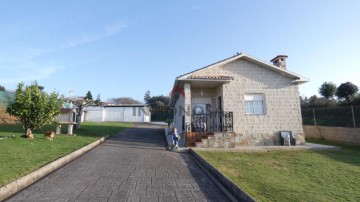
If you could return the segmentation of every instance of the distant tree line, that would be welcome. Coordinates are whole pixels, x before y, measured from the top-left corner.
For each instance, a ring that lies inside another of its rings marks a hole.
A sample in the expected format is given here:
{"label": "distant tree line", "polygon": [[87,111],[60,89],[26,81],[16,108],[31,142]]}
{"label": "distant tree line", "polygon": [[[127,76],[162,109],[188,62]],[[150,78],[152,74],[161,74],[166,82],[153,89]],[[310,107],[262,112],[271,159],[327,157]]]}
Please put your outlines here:
{"label": "distant tree line", "polygon": [[96,99],[94,101],[91,91],[88,91],[85,96],[84,99],[85,100],[86,100],[93,105],[97,105],[97,106],[102,104],[100,96],[100,94],[98,94]]}
{"label": "distant tree line", "polygon": [[142,104],[141,102],[133,98],[129,97],[120,97],[118,98],[112,98],[108,99],[108,102],[112,104]]}
{"label": "distant tree line", "polygon": [[144,96],[144,102],[150,106],[150,110],[152,114],[151,116],[152,121],[162,121],[171,122],[172,118],[172,113],[173,113],[169,106],[170,98],[169,96],[159,95],[155,96],[151,96],[151,95],[150,91],[147,91]]}
{"label": "distant tree line", "polygon": [[360,95],[358,92],[358,86],[350,82],[343,83],[338,86],[332,82],[325,82],[319,87],[318,92],[323,97],[319,97],[315,95],[308,98],[306,97],[300,97],[301,108],[306,108],[327,107],[341,106],[352,105],[360,105]]}
{"label": "distant tree line", "polygon": [[169,108],[169,103],[170,99],[169,96],[159,95],[155,96],[151,96],[150,93],[150,91],[147,91],[144,96],[144,100],[146,104],[148,104],[151,108],[152,111],[167,111]]}

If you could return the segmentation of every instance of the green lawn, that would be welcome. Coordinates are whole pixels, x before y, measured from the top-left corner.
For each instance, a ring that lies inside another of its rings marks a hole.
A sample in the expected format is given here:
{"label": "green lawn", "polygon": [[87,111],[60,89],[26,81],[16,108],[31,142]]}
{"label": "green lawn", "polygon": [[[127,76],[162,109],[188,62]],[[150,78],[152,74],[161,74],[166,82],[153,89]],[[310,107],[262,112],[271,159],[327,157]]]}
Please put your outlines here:
{"label": "green lawn", "polygon": [[[45,140],[40,130],[34,130],[35,139],[27,139],[21,137],[24,133],[21,125],[0,125],[0,136],[16,135],[16,138],[0,139],[0,187],[12,181],[33,171],[42,166],[90,143],[93,142],[103,136],[115,134],[123,129],[131,126],[131,124],[125,123],[82,123],[81,128],[73,131],[77,136],[60,135],[56,135],[53,141]],[[42,130],[55,130],[55,126],[47,126]],[[62,132],[66,133],[67,126],[62,128]]]}
{"label": "green lawn", "polygon": [[[215,152],[195,151],[199,154],[219,170],[226,176],[258,201],[360,201],[360,147],[354,147],[342,145],[336,145],[342,147],[342,151],[321,151],[317,152],[309,151],[272,151],[265,153],[246,153],[224,152]],[[306,140],[308,141],[326,143],[325,141]]]}

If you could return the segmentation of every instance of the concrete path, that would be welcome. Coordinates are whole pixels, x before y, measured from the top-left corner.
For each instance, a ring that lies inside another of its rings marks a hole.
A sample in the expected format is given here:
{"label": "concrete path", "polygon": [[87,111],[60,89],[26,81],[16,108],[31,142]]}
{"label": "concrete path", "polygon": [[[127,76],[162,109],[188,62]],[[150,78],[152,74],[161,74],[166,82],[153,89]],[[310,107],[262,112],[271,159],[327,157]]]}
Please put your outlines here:
{"label": "concrete path", "polygon": [[310,150],[314,151],[333,150],[337,151],[341,150],[341,148],[336,146],[325,145],[310,143],[306,143],[305,145],[287,146],[237,146],[234,148],[192,148],[193,150],[204,151],[217,151],[238,152],[266,152],[275,150],[284,151],[289,151]]}
{"label": "concrete path", "polygon": [[125,130],[121,133],[106,141],[101,145],[70,163],[51,174],[24,190],[15,195],[6,201],[187,201],[230,201],[220,190],[195,163],[193,157],[185,153],[178,153],[170,152],[165,150],[165,140],[162,126],[150,125],[139,125],[133,128]]}

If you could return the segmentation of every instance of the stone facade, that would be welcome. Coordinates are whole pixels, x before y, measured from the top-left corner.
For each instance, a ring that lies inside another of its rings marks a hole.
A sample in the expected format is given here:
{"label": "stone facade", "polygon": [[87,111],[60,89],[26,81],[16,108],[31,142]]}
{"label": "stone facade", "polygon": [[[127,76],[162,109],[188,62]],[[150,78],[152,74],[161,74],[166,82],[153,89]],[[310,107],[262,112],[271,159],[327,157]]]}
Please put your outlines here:
{"label": "stone facade", "polygon": [[213,133],[215,134],[207,137],[209,138],[205,139],[202,139],[202,141],[196,143],[196,147],[205,148],[234,148],[235,146],[235,133],[229,132],[219,132],[217,133]]}
{"label": "stone facade", "polygon": [[[191,112],[192,114],[191,105],[191,97],[192,99],[191,92],[191,85],[189,83],[185,83],[184,86],[184,90],[185,96],[184,100],[185,114],[185,124],[191,123]],[[188,128],[185,130],[189,131],[189,129]],[[189,126],[185,125],[185,127],[187,127]]]}
{"label": "stone facade", "polygon": [[[241,58],[223,65],[192,73],[193,76],[231,75],[235,79],[214,89],[219,91],[216,94],[222,95],[222,103],[224,111],[232,111],[234,114],[234,128],[236,145],[280,145],[279,132],[283,130],[292,131],[293,136],[297,139],[297,144],[304,144],[305,140],[302,125],[301,110],[300,106],[298,84],[291,83],[294,79],[284,76],[279,73],[270,70],[253,62]],[[265,98],[265,115],[250,115],[245,113],[245,105],[244,94],[263,94]]]}

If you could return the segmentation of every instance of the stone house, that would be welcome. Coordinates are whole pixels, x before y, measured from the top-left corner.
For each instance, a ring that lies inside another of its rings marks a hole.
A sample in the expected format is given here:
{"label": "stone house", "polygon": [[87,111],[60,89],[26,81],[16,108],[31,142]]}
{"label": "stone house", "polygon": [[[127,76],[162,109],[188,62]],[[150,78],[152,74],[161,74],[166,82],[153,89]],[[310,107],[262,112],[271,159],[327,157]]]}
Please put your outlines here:
{"label": "stone house", "polygon": [[278,55],[268,63],[243,53],[234,56],[182,75],[176,77],[173,88],[170,94],[170,105],[174,111],[174,126],[183,137],[183,143],[187,146],[229,148],[245,145],[280,145],[280,131],[291,131],[296,140],[296,144],[305,144],[305,139],[302,124],[298,85],[310,81],[306,78],[288,71],[286,67],[286,55]]}

